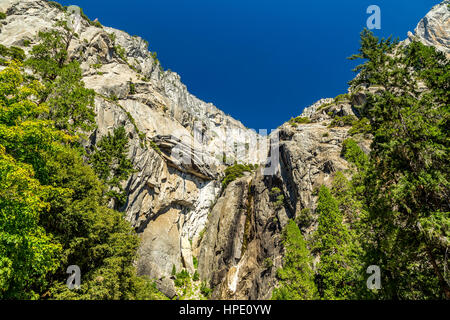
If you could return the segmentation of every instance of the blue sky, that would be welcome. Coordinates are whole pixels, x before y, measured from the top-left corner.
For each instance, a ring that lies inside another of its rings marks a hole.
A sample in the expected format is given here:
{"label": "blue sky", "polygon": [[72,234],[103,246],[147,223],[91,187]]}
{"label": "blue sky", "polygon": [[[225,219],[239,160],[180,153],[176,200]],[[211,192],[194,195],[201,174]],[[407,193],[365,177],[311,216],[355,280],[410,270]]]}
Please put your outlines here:
{"label": "blue sky", "polygon": [[381,30],[376,30],[375,35],[383,36],[393,35],[402,39],[406,38],[407,31],[413,31],[419,21],[440,0],[346,0],[342,1],[328,0],[317,1],[283,0],[132,0],[125,1],[87,0],[59,1],[64,5],[79,5],[91,19],[98,18],[102,24],[126,31],[132,35],[138,35],[149,41],[151,51],[156,51],[164,68],[178,72],[190,92],[206,102],[211,102],[226,113],[241,121],[248,127],[255,129],[271,129],[277,127],[294,116],[298,116],[304,108],[321,98],[334,97],[347,91],[347,81],[353,78],[352,68],[356,64],[345,58],[358,51],[359,43],[359,33],[366,25],[366,21],[369,16],[366,12],[367,6],[375,4],[381,8]]}

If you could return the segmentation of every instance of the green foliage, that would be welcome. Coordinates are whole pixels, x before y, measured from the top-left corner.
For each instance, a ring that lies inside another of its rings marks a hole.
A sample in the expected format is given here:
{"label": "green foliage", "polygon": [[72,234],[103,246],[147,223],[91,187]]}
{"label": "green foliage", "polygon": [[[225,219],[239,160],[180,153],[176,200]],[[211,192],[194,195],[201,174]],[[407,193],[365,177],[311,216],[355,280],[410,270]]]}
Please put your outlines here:
{"label": "green foliage", "polygon": [[[12,62],[10,66],[0,72],[0,272],[0,298],[27,299],[45,296],[51,299],[118,299],[157,298],[154,287],[149,280],[137,276],[133,265],[139,241],[131,226],[122,218],[122,214],[103,206],[102,192],[103,186],[92,169],[85,164],[78,148],[72,147],[78,138],[57,129],[53,121],[48,119],[49,108],[42,98],[46,88],[38,82],[25,78],[19,64]],[[82,272],[82,284],[79,290],[68,290],[66,268],[73,264],[78,265]]]}
{"label": "green foliage", "polygon": [[344,139],[341,154],[345,159],[351,163],[355,164],[358,169],[362,170],[367,166],[368,162],[368,157],[361,149],[358,145],[356,141],[350,138],[349,138],[345,140]]}
{"label": "green foliage", "polygon": [[55,121],[56,126],[60,129],[67,130],[73,133],[79,129],[87,131],[93,129],[95,125],[95,115],[93,108],[95,94],[94,90],[86,89],[82,79],[82,73],[79,63],[75,61],[67,63],[67,51],[72,39],[76,36],[68,26],[66,22],[60,21],[56,25],[60,29],[46,32],[39,32],[38,35],[40,42],[31,49],[31,57],[26,61],[26,65],[32,68],[34,72],[40,76],[45,86],[45,90],[42,95],[42,101],[46,101],[50,107],[49,118]]}
{"label": "green foliage", "polygon": [[109,133],[100,140],[89,157],[89,162],[99,177],[110,189],[106,195],[114,199],[118,207],[121,207],[126,201],[126,194],[121,186],[121,182],[127,180],[134,171],[131,161],[127,158],[128,150],[128,138],[124,127],[122,126],[115,129],[114,130],[112,135]]}
{"label": "green foliage", "polygon": [[225,176],[222,180],[222,186],[225,188],[231,182],[235,180],[240,177],[244,176],[244,172],[251,172],[254,170],[254,166],[250,164],[250,165],[239,164],[235,164],[225,169]]}
{"label": "green foliage", "polygon": [[[377,264],[382,269],[382,288],[374,297],[386,299],[429,299],[450,298],[450,288],[445,276],[448,265],[447,259],[449,218],[448,206],[449,174],[449,125],[450,65],[446,55],[418,42],[413,42],[406,47],[398,46],[389,40],[380,40],[366,29],[361,36],[361,50],[354,58],[361,58],[364,62],[355,69],[361,75],[351,82],[351,86],[368,85],[379,85],[382,89],[376,94],[368,94],[363,110],[370,121],[374,138],[371,148],[370,161],[363,180],[368,212],[361,217],[361,223],[364,227],[365,235],[363,244],[365,249],[364,264]],[[426,90],[418,89],[425,84]]]}
{"label": "green foliage", "polygon": [[175,275],[175,279],[174,282],[175,286],[180,287],[185,287],[189,285],[190,283],[190,275],[188,271],[184,269],[183,270]]}
{"label": "green foliage", "polygon": [[67,190],[53,186],[44,186],[38,179],[39,175],[34,164],[40,163],[41,155],[34,152],[36,146],[50,149],[54,146],[47,140],[63,136],[44,121],[38,120],[31,121],[35,116],[46,111],[46,105],[39,105],[33,100],[33,96],[38,96],[39,85],[35,83],[26,83],[17,63],[12,63],[0,73],[0,193],[0,298],[13,299],[34,299],[39,298],[39,293],[49,285],[47,276],[55,271],[58,267],[62,247],[39,223],[41,215],[47,213],[52,196],[67,194]]}
{"label": "green foliage", "polygon": [[200,242],[202,241],[204,236],[206,232],[206,228],[205,228],[201,230],[199,234],[199,242]]}
{"label": "green foliage", "polygon": [[333,106],[334,102],[327,102],[329,103],[325,103],[318,107],[317,110],[318,111],[323,110],[329,108],[332,104]]}
{"label": "green foliage", "polygon": [[273,260],[270,258],[266,258],[265,260],[264,258],[263,266],[264,264],[264,268],[269,269],[271,269],[273,266]]}
{"label": "green foliage", "polygon": [[151,52],[151,55],[155,63],[155,64],[159,66],[160,71],[163,71],[162,65],[161,64],[157,57],[157,53],[155,52]]}
{"label": "green foliage", "polygon": [[176,276],[176,267],[173,263],[171,274],[172,276]]}
{"label": "green foliage", "polygon": [[328,300],[341,299],[350,299],[355,292],[354,276],[352,273],[353,258],[352,238],[351,233],[343,222],[343,216],[338,207],[338,203],[327,187],[323,186],[320,189],[317,210],[319,216],[317,232],[314,235],[314,252],[320,256],[320,261],[317,267],[316,283],[321,298]]}
{"label": "green foliage", "polygon": [[130,90],[129,91],[130,94],[132,95],[136,93],[136,85],[132,82],[130,82],[129,87]]}
{"label": "green foliage", "polygon": [[150,141],[150,145],[157,153],[161,155],[162,153],[159,147],[154,141]]}
{"label": "green foliage", "polygon": [[62,11],[65,11],[64,7],[59,3],[55,1],[47,1],[47,3],[51,6],[56,8]]}
{"label": "green foliage", "polygon": [[364,117],[360,119],[354,122],[353,121],[352,127],[348,132],[349,135],[353,136],[354,135],[361,134],[368,135],[366,134],[371,133],[372,128],[371,127],[369,119],[368,119]]}
{"label": "green foliage", "polygon": [[295,219],[295,221],[298,226],[300,230],[304,230],[310,227],[313,222],[313,218],[311,210],[308,208],[303,208],[298,214]]}
{"label": "green foliage", "polygon": [[[40,215],[48,210],[48,203],[43,199],[48,199],[48,193],[60,191],[52,188],[43,186],[33,177],[34,173],[31,166],[17,162],[10,156],[5,153],[5,148],[0,145],[0,298],[7,299],[37,299],[41,291],[49,284],[45,276],[57,270],[59,264],[58,260],[62,247],[38,224]],[[0,129],[5,129],[2,123]]]}
{"label": "green foliage", "polygon": [[273,201],[274,205],[276,208],[280,208],[283,206],[284,202],[284,196],[285,195],[281,194],[281,190],[277,187],[273,187],[269,193],[270,196],[272,201]]}
{"label": "green foliage", "polygon": [[339,95],[334,98],[334,102],[336,103],[344,101],[349,100],[349,94],[341,94]]}
{"label": "green foliage", "polygon": [[108,37],[109,37],[112,43],[115,43],[116,39],[116,37],[115,33],[108,33]]}
{"label": "green foliage", "polygon": [[116,44],[114,48],[114,49],[116,53],[124,62],[128,63],[128,61],[125,49],[121,46],[118,44]]}
{"label": "green foliage", "polygon": [[273,289],[272,300],[309,300],[317,298],[317,289],[314,283],[314,274],[311,266],[312,260],[302,235],[298,227],[293,220],[289,221],[283,232],[283,243],[285,250],[284,264],[282,268],[277,270],[277,277],[280,283],[280,287]]}
{"label": "green foliage", "polygon": [[281,189],[277,187],[273,187],[270,191],[269,194],[272,196],[276,196],[281,193]]}
{"label": "green foliage", "polygon": [[348,116],[335,116],[329,126],[330,128],[333,127],[338,127],[353,126],[357,119],[355,116],[351,115],[346,115]]}
{"label": "green foliage", "polygon": [[213,290],[209,288],[206,283],[202,282],[201,284],[200,291],[202,294],[203,295],[207,298],[211,295],[212,291]]}
{"label": "green foliage", "polygon": [[361,40],[359,53],[349,57],[350,60],[363,59],[367,62],[356,67],[353,71],[360,75],[348,83],[353,86],[363,83],[369,86],[376,85],[380,85],[382,86],[386,84],[386,74],[381,71],[393,65],[392,60],[395,55],[395,51],[398,43],[398,39],[393,41],[391,37],[379,40],[370,30],[364,29],[361,34]]}
{"label": "green foliage", "polygon": [[196,270],[198,267],[198,260],[194,255],[193,258],[193,265]]}
{"label": "green foliage", "polygon": [[304,117],[298,116],[300,117],[292,118],[289,121],[290,125],[297,126],[297,124],[307,124],[311,122],[311,121],[308,117]]}
{"label": "green foliage", "polygon": [[32,48],[31,53],[31,57],[26,61],[26,65],[32,68],[34,72],[40,76],[44,82],[55,80],[66,61],[67,57],[67,49],[69,42],[70,44],[71,36],[67,33],[63,33],[56,30],[52,30],[47,32],[39,32],[38,35],[39,43]]}
{"label": "green foliage", "polygon": [[0,12],[0,20],[3,20],[7,18],[7,16],[4,12]]}
{"label": "green foliage", "polygon": [[93,90],[85,88],[83,83],[81,70],[78,62],[71,62],[60,70],[57,77],[50,86],[51,92],[47,98],[48,103],[50,107],[50,117],[55,121],[55,125],[60,129],[65,129],[74,132],[78,129],[87,130],[93,129],[95,125],[95,114],[93,109],[95,93]]}
{"label": "green foliage", "polygon": [[5,46],[0,44],[0,55],[4,57],[8,57],[13,60],[18,60],[16,61],[22,62],[25,58],[25,53],[23,50],[23,49],[13,46],[12,46],[8,48]]}
{"label": "green foliage", "polygon": [[198,281],[199,279],[199,275],[197,271],[196,269],[192,278],[193,281]]}

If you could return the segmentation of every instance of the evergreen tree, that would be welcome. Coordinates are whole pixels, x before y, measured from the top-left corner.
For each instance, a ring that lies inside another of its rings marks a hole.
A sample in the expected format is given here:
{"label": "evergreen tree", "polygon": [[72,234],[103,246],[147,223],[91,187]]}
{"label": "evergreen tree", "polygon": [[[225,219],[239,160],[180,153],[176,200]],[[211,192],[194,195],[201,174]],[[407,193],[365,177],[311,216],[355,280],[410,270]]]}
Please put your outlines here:
{"label": "evergreen tree", "polygon": [[94,150],[89,157],[89,161],[94,170],[102,181],[108,186],[109,190],[107,196],[114,199],[118,208],[126,202],[126,194],[121,185],[121,181],[126,180],[133,171],[133,167],[131,161],[127,158],[128,148],[128,138],[125,131],[125,127],[121,126],[113,130],[113,134],[109,133],[100,139],[96,146],[94,146]]}
{"label": "evergreen tree", "polygon": [[366,226],[366,264],[377,264],[382,270],[382,289],[378,296],[390,299],[450,298],[450,282],[444,271],[448,268],[447,252],[449,245],[450,225],[449,200],[449,123],[450,65],[446,55],[418,42],[413,42],[405,47],[383,40],[379,41],[367,30],[362,33],[361,52],[353,57],[367,60],[356,69],[361,74],[351,82],[353,87],[377,84],[380,89],[376,94],[369,94],[363,110],[370,120],[374,136],[370,161],[364,181],[369,212],[364,219]]}
{"label": "evergreen tree", "polygon": [[48,117],[55,121],[56,128],[67,130],[74,134],[79,128],[85,131],[95,128],[95,114],[93,109],[95,93],[94,91],[86,88],[82,80],[82,74],[78,61],[68,62],[68,49],[73,38],[77,36],[72,29],[67,26],[67,22],[63,21],[58,21],[55,26],[59,29],[44,32],[44,31],[39,32],[38,37],[40,42],[31,49],[31,57],[24,62],[40,77],[45,89],[41,94],[41,102],[47,102],[49,109]]}
{"label": "evergreen tree", "polygon": [[309,300],[317,298],[317,289],[314,283],[314,273],[311,266],[312,261],[311,256],[299,228],[293,220],[290,219],[283,233],[283,243],[285,250],[284,264],[282,269],[277,270],[277,276],[280,283],[280,287],[274,289],[272,299],[277,300]]}
{"label": "evergreen tree", "polygon": [[351,233],[343,222],[343,216],[338,207],[338,203],[327,187],[322,186],[319,191],[317,210],[319,216],[318,221],[318,227],[314,237],[314,253],[320,256],[320,261],[317,268],[316,284],[321,298],[329,300],[332,299],[350,299],[355,293],[355,277],[353,267],[354,261],[354,252],[352,246],[352,237]]}

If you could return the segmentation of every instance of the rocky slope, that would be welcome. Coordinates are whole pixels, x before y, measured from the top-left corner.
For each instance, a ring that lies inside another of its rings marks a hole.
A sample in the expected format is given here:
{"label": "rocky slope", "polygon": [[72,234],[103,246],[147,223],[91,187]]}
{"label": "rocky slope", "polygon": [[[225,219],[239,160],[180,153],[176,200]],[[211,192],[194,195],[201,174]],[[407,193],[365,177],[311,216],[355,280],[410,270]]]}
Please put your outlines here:
{"label": "rocky slope", "polygon": [[[112,28],[96,25],[57,5],[41,0],[0,0],[0,11],[7,13],[6,19],[0,21],[0,45],[21,47],[27,54],[37,41],[38,31],[54,28],[56,20],[70,19],[79,37],[70,43],[70,58],[80,61],[86,86],[96,91],[95,109],[98,128],[90,133],[85,145],[94,144],[103,136],[122,124],[130,137],[129,157],[137,171],[123,184],[128,193],[128,202],[121,209],[141,236],[140,259],[136,262],[139,273],[157,279],[160,289],[170,297],[176,295],[170,276],[173,267],[194,272],[193,255],[199,259],[198,271],[202,280],[214,287],[213,299],[268,299],[276,283],[275,272],[282,264],[283,250],[280,239],[281,231],[290,218],[296,218],[308,209],[313,217],[303,231],[308,237],[316,226],[314,189],[323,184],[329,184],[335,172],[349,170],[349,165],[340,155],[343,141],[348,135],[349,127],[327,127],[335,116],[357,115],[356,106],[363,104],[365,96],[363,91],[340,100],[323,99],[305,110],[302,115],[310,119],[310,123],[294,125],[287,122],[269,137],[279,137],[279,161],[271,161],[277,164],[275,174],[264,174],[264,164],[268,162],[267,139],[246,128],[238,121],[228,116],[211,104],[202,101],[191,95],[176,73],[163,70],[143,39]],[[415,35],[424,42],[449,53],[449,14],[446,1],[436,7],[419,23]],[[235,162],[263,164],[260,169],[232,182],[223,191],[220,182],[225,168],[224,157],[230,163]],[[368,152],[370,141],[361,135],[359,142],[362,149]]]}

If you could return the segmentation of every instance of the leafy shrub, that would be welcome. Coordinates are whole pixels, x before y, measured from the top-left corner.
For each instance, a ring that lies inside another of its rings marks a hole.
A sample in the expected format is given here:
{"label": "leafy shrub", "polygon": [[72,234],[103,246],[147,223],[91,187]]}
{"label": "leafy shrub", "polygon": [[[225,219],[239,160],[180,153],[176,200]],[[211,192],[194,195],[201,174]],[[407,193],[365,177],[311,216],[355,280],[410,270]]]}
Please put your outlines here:
{"label": "leafy shrub", "polygon": [[353,279],[351,274],[352,258],[350,247],[353,242],[349,231],[347,227],[343,222],[343,216],[339,209],[337,200],[332,195],[328,187],[322,186],[319,192],[319,196],[317,206],[318,222],[318,226],[314,236],[314,252],[320,255],[320,261],[317,268],[316,284],[321,297],[328,300],[335,299],[343,299],[350,298],[354,292],[354,288],[351,284]]}
{"label": "leafy shrub", "polygon": [[302,230],[306,229],[311,226],[311,225],[313,221],[313,217],[310,209],[309,208],[305,208],[303,209],[302,209],[295,219],[295,221],[299,228]]}
{"label": "leafy shrub", "polygon": [[6,13],[2,12],[0,12],[0,20],[2,20],[6,19],[7,16]]}
{"label": "leafy shrub", "polygon": [[294,221],[290,220],[283,231],[283,245],[285,249],[285,254],[283,267],[277,270],[277,277],[280,283],[280,287],[274,289],[272,296],[272,300],[307,300],[317,298],[317,289],[314,282],[314,273],[312,269],[312,258],[304,239],[298,227]]}
{"label": "leafy shrub", "polygon": [[358,119],[354,116],[352,115],[349,115],[345,116],[335,116],[329,126],[330,127],[339,127],[352,126],[357,120]]}
{"label": "leafy shrub", "polygon": [[244,172],[250,172],[254,170],[254,166],[252,164],[248,165],[240,164],[235,164],[225,169],[225,176],[222,181],[222,185],[224,188],[231,182],[243,176],[244,176]]}
{"label": "leafy shrub", "polygon": [[372,129],[370,123],[369,119],[368,119],[364,117],[354,122],[352,127],[348,132],[348,134],[352,136],[358,134],[365,134],[370,133]]}
{"label": "leafy shrub", "polygon": [[363,169],[367,166],[368,162],[368,157],[361,149],[358,145],[356,141],[350,138],[345,140],[344,140],[341,152],[341,156],[342,156],[348,161],[356,165],[358,169],[362,170]]}
{"label": "leafy shrub", "polygon": [[176,276],[176,267],[173,263],[171,274],[172,276]]}
{"label": "leafy shrub", "polygon": [[349,94],[341,94],[337,96],[334,99],[335,103],[340,102],[347,100],[349,100]]}
{"label": "leafy shrub", "polygon": [[115,47],[114,45],[114,50],[116,53],[120,58],[121,59],[126,62],[128,61],[126,54],[126,52],[124,48],[118,44]]}
{"label": "leafy shrub", "polygon": [[269,193],[275,207],[278,208],[282,207],[282,206],[284,202],[284,195],[280,193],[283,192],[277,187],[273,187]]}
{"label": "leafy shrub", "polygon": [[197,269],[194,273],[192,280],[194,281],[198,281],[199,279],[199,275],[197,271]]}
{"label": "leafy shrub", "polygon": [[267,269],[269,269],[273,267],[273,260],[270,258],[266,258],[263,263],[264,267]]}
{"label": "leafy shrub", "polygon": [[132,82],[130,82],[129,87],[130,91],[130,95],[131,93],[132,95],[136,93],[136,87],[134,83]]}
{"label": "leafy shrub", "polygon": [[188,271],[184,269],[182,271],[176,274],[174,282],[175,286],[180,287],[185,287],[189,285],[190,281],[190,275]]}
{"label": "leafy shrub", "polygon": [[325,103],[317,108],[317,111],[323,110],[329,107],[335,103],[333,102],[327,102],[329,103]]}
{"label": "leafy shrub", "polygon": [[198,267],[198,260],[194,255],[193,258],[193,264],[195,269],[199,268]]}
{"label": "leafy shrub", "polygon": [[289,122],[291,125],[295,127],[298,124],[307,124],[311,122],[311,121],[308,117],[304,117],[298,116],[300,117],[292,118],[289,121]]}
{"label": "leafy shrub", "polygon": [[212,289],[209,288],[206,283],[202,282],[200,287],[200,291],[205,297],[209,297],[212,292]]}
{"label": "leafy shrub", "polygon": [[24,50],[20,48],[13,46],[9,47],[9,48],[3,45],[0,45],[0,55],[5,57],[9,57],[13,60],[16,60],[22,62],[26,57]]}
{"label": "leafy shrub", "polygon": [[[87,165],[81,154],[78,137],[55,128],[53,121],[48,119],[48,109],[45,103],[41,103],[44,91],[49,89],[37,81],[29,82],[19,63],[14,62],[0,72],[2,111],[0,115],[0,293],[0,299],[35,299],[46,296],[51,299],[153,299],[155,290],[150,281],[137,276],[134,266],[139,240],[130,224],[123,218],[123,214],[104,206],[102,191],[104,187],[92,168]],[[83,272],[82,287],[78,290],[69,290],[66,285],[65,269],[71,264],[77,264]]]}
{"label": "leafy shrub", "polygon": [[115,43],[116,37],[115,33],[108,33],[108,36],[111,41],[111,42]]}

